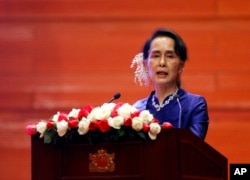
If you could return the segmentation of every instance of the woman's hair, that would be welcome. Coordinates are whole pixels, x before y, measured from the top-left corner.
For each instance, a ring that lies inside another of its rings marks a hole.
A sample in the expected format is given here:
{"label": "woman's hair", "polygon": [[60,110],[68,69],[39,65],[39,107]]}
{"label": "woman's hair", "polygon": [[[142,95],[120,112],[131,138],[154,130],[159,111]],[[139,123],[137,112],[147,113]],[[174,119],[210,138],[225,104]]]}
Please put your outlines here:
{"label": "woman's hair", "polygon": [[178,34],[173,31],[169,29],[165,29],[161,28],[161,29],[156,30],[152,35],[146,42],[143,48],[143,59],[146,60],[148,58],[149,54],[149,50],[152,42],[155,38],[160,37],[169,37],[173,39],[175,43],[174,47],[175,53],[179,56],[181,60],[185,62],[187,59],[187,48],[184,41],[182,39]]}

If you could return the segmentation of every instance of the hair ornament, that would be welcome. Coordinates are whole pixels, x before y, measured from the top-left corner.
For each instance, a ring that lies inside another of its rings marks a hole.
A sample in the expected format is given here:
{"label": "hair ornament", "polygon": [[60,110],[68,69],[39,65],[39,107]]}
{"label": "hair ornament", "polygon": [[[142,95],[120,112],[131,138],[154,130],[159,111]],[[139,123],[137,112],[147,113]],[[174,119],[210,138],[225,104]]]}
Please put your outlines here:
{"label": "hair ornament", "polygon": [[134,71],[135,75],[134,79],[135,81],[136,82],[140,82],[138,83],[142,86],[143,85],[147,86],[149,85],[148,74],[144,66],[143,61],[143,53],[138,53],[134,58],[131,63],[130,69],[131,67],[132,69],[135,65],[137,66],[135,72]]}

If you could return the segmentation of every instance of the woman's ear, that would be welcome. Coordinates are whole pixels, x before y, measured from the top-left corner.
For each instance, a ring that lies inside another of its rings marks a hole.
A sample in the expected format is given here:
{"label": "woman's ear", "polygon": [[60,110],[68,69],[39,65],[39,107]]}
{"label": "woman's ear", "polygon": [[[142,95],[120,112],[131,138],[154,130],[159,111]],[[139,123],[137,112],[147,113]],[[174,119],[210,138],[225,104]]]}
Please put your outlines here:
{"label": "woman's ear", "polygon": [[178,73],[181,74],[183,72],[185,64],[186,63],[182,62],[179,69]]}

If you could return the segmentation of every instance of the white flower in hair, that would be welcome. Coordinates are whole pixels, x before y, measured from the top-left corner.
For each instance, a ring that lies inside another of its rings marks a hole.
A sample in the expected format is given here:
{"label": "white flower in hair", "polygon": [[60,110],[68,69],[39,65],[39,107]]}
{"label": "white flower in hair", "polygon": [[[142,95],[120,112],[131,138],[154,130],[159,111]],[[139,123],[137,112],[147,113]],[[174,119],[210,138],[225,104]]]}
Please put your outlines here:
{"label": "white flower in hair", "polygon": [[134,79],[136,83],[138,81],[141,86],[143,85],[148,86],[149,82],[148,78],[148,74],[143,64],[143,53],[138,53],[134,58],[131,63],[130,69],[131,67],[132,69],[135,65],[137,66],[135,72],[135,77]]}

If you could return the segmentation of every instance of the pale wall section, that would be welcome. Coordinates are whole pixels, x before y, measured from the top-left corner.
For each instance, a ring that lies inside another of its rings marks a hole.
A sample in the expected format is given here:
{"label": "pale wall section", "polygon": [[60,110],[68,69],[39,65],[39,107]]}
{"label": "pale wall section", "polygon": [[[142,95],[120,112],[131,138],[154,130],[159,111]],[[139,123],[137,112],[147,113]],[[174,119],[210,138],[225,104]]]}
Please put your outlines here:
{"label": "pale wall section", "polygon": [[110,0],[53,0],[49,1],[39,0],[34,1],[26,0],[8,0],[0,2],[0,124],[1,152],[6,159],[0,162],[2,179],[16,179],[17,169],[22,172],[17,179],[30,179],[30,139],[25,133],[24,128],[26,124],[48,117],[59,110],[69,111],[74,107],[81,107],[87,104],[98,105],[109,100],[116,91],[122,94],[120,101],[132,103],[137,99],[146,96],[152,88],[143,88],[133,83],[133,73],[134,69],[130,69],[130,63],[135,54],[139,53],[146,38],[158,27],[168,27],[173,29],[183,36],[189,48],[189,60],[186,65],[183,75],[183,87],[192,92],[204,95],[208,101],[211,123],[206,141],[228,157],[230,162],[238,163],[243,162],[250,162],[250,147],[248,141],[250,137],[249,129],[250,115],[250,65],[249,61],[250,57],[249,45],[250,37],[250,2],[246,0],[241,0],[239,4],[238,0],[188,0],[153,1],[128,0],[124,1]]}

